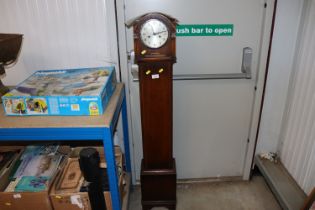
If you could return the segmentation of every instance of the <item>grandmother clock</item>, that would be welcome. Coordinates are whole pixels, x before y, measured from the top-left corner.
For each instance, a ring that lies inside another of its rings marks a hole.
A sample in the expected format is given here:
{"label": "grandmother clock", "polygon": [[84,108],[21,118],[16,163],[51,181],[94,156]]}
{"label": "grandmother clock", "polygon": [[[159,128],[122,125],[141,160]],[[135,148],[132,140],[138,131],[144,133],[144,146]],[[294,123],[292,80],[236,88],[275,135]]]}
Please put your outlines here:
{"label": "grandmother clock", "polygon": [[143,210],[147,210],[157,206],[162,206],[171,209],[176,209],[176,173],[175,160],[173,157],[173,144],[172,140],[173,132],[173,105],[172,94],[173,90],[172,85],[173,65],[176,61],[176,30],[177,20],[171,17],[161,13],[149,13],[136,18],[126,25],[133,26],[134,39],[135,62],[139,67],[140,99],[143,148],[143,158],[141,166],[141,180],[142,202]]}

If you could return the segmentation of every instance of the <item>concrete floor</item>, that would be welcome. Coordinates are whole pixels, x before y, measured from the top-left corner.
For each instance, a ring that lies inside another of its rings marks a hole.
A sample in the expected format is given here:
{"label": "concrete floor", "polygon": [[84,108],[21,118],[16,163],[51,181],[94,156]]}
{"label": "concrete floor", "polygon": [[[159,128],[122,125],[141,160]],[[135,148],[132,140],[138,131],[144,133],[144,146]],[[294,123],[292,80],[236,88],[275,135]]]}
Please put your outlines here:
{"label": "concrete floor", "polygon": [[[262,176],[255,175],[250,182],[241,181],[227,182],[198,183],[188,184],[179,184],[177,187],[177,210],[281,210],[281,208],[266,184]],[[141,210],[141,196],[140,187],[138,186],[131,192],[129,204],[129,210]],[[152,210],[163,210],[166,208],[154,208]]]}

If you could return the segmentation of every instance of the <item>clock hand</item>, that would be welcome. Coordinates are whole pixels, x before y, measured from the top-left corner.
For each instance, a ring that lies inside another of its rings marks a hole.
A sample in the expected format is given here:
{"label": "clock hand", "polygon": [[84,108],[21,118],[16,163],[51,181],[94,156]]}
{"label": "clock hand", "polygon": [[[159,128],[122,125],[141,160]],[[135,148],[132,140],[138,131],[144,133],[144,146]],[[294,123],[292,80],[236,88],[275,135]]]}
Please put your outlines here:
{"label": "clock hand", "polygon": [[151,27],[153,34],[153,36],[154,34],[155,36],[154,27],[150,22],[149,24]]}
{"label": "clock hand", "polygon": [[168,31],[164,30],[156,33],[153,33],[153,35],[157,35]]}

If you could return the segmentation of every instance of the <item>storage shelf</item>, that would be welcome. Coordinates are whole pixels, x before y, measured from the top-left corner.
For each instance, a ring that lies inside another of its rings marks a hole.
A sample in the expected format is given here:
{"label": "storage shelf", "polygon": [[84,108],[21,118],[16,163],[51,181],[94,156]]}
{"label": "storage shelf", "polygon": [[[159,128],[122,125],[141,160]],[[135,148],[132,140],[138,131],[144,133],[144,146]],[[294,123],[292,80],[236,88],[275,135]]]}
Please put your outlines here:
{"label": "storage shelf", "polygon": [[126,164],[126,172],[131,173],[129,142],[127,116],[126,102],[124,88],[124,84],[118,83],[111,98],[103,115],[97,116],[4,116],[4,111],[2,105],[0,108],[0,141],[43,141],[60,140],[64,141],[71,140],[100,140],[103,142],[104,150],[108,167],[107,167],[113,210],[120,210],[122,206],[119,194],[118,180],[117,175],[114,152],[113,135],[114,129],[116,126],[120,112],[122,112],[123,127]]}

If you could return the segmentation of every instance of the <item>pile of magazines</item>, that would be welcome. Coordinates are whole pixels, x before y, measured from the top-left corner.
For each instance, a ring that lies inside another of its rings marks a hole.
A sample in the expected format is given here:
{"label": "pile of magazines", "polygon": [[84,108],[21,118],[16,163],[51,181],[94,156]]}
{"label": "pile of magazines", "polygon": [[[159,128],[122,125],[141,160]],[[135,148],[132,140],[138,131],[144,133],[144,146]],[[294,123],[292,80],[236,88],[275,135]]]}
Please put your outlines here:
{"label": "pile of magazines", "polygon": [[59,145],[36,145],[34,146],[27,146],[18,161],[17,160],[10,175],[10,182],[5,191],[6,192],[37,192],[47,190],[48,184],[49,182],[54,176],[57,173],[59,165],[64,157],[64,155],[58,152]]}

